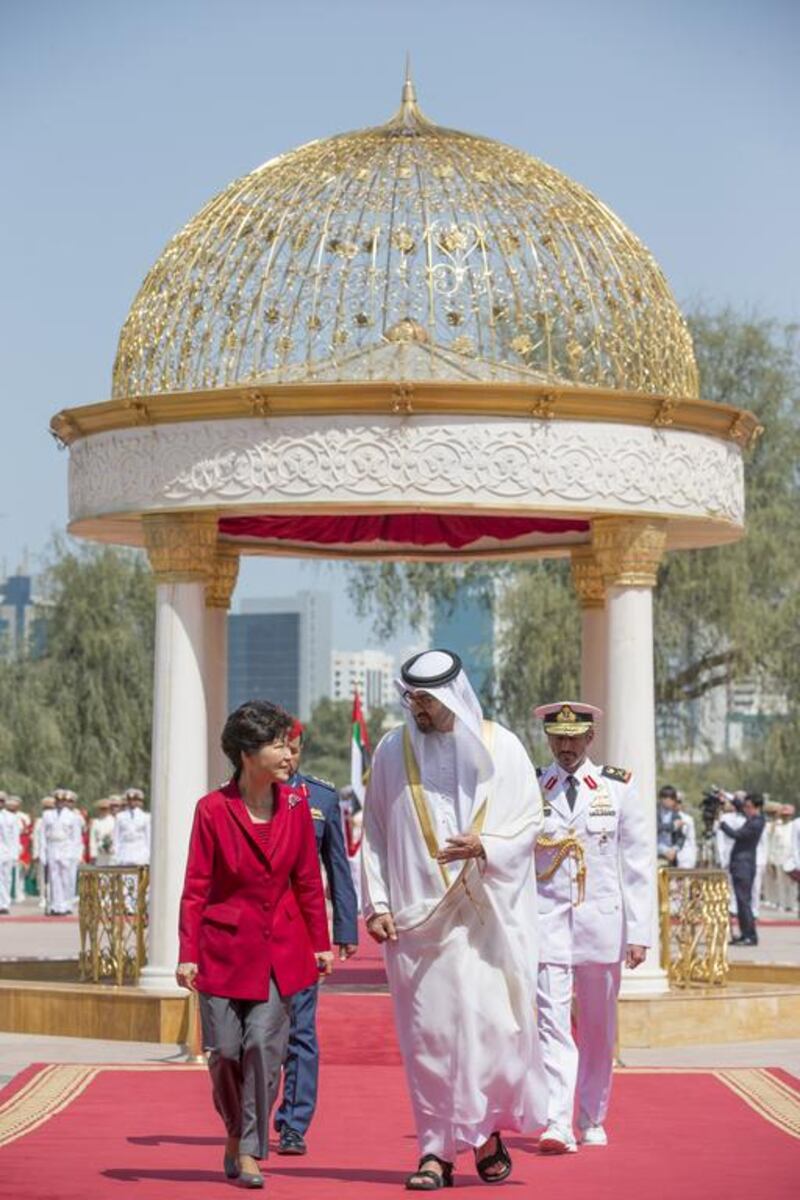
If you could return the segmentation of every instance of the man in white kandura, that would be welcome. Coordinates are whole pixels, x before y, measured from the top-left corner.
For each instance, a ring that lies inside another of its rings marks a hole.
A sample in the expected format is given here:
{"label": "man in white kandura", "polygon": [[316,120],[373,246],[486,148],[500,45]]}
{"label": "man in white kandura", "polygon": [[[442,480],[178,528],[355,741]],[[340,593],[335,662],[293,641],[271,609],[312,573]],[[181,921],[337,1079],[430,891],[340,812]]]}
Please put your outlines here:
{"label": "man in white kandura", "polygon": [[455,653],[432,649],[406,661],[396,684],[406,707],[406,724],[384,736],[375,753],[364,808],[362,901],[369,934],[384,945],[387,972],[421,1155],[417,1170],[405,1180],[408,1190],[431,1190],[451,1186],[457,1151],[472,1148],[480,1178],[499,1183],[511,1173],[511,1161],[501,1135],[502,1129],[530,1132],[543,1127],[546,1107],[546,1084],[535,1022],[537,917],[532,850],[541,824],[541,799],[534,770],[520,741],[504,727],[482,720],[481,707]]}
{"label": "man in white kandura", "polygon": [[[555,761],[540,774],[545,822],[536,844],[540,939],[538,997],[539,1030],[549,1086],[548,1127],[538,1143],[542,1153],[574,1152],[573,1115],[577,1093],[578,1125],[583,1146],[605,1146],[608,1140],[603,1126],[610,1097],[621,964],[634,968],[644,962],[650,941],[652,866],[647,834],[647,801],[640,799],[627,769],[595,765],[587,756],[600,710],[586,704],[563,701],[538,707],[533,715],[541,717]],[[571,1026],[573,990],[577,1005],[576,1039]]]}

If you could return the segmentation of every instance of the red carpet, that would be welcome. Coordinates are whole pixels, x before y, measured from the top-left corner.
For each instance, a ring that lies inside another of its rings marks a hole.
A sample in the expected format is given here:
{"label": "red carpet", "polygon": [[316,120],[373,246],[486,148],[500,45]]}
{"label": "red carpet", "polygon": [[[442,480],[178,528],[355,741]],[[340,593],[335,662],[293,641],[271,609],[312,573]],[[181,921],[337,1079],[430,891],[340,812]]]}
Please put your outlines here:
{"label": "red carpet", "polygon": [[[585,1150],[563,1159],[538,1157],[533,1138],[509,1138],[516,1162],[508,1196],[537,1194],[547,1200],[618,1200],[643,1196],[650,1200],[783,1200],[796,1195],[800,1160],[800,1083],[780,1072],[754,1070],[698,1071],[623,1071],[617,1077],[608,1128],[611,1144],[607,1150]],[[127,1067],[37,1066],[22,1073],[0,1095],[0,1199],[14,1200],[94,1200],[109,1197],[154,1200],[194,1200],[234,1194],[221,1175],[222,1139],[204,1068],[146,1065]],[[310,1152],[304,1159],[269,1158],[267,1195],[279,1200],[368,1200],[400,1196],[403,1179],[416,1160],[416,1144],[386,996],[326,994],[321,1003],[321,1033],[324,1054],[320,1106],[309,1138]],[[482,1192],[467,1154],[460,1161],[456,1186]]]}

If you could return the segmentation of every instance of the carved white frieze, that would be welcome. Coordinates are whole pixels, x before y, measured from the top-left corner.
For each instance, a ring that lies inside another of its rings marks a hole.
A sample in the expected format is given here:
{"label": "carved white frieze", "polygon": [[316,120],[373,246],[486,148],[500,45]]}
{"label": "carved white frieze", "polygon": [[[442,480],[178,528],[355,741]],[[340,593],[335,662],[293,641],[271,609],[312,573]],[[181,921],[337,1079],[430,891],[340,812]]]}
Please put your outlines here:
{"label": "carved white frieze", "polygon": [[633,512],[744,523],[744,491],[741,453],[738,445],[701,434],[631,425],[479,417],[397,416],[363,418],[346,416],[281,419],[254,418],[131,428],[82,438],[70,450],[70,509],[72,521],[106,515],[207,506],[236,509],[253,505],[281,507],[327,505],[465,505],[513,511]]}

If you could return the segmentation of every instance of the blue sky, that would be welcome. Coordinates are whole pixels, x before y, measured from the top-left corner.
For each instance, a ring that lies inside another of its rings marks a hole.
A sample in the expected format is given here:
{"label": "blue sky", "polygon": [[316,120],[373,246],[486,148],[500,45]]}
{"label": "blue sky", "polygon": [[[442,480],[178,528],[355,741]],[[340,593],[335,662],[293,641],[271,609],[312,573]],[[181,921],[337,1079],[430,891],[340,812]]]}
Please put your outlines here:
{"label": "blue sky", "polygon": [[[0,350],[3,372],[0,490],[0,564],[13,571],[27,550],[32,568],[51,533],[66,521],[66,457],[46,433],[50,416],[61,408],[108,398],[117,333],[142,278],[171,235],[232,178],[307,140],[383,121],[397,105],[405,52],[409,50],[422,107],[435,121],[505,140],[551,163],[590,187],[650,246],[683,306],[724,304],[789,321],[800,311],[800,254],[796,232],[800,169],[797,143],[800,6],[788,2],[569,0],[551,6],[537,0],[403,0],[295,0],[291,3],[268,0],[4,0],[0,6],[0,95],[3,186],[0,190]],[[279,560],[248,560],[238,595],[281,594],[302,585],[341,588],[341,574]],[[361,645],[362,634],[340,595],[334,600],[339,646]]]}

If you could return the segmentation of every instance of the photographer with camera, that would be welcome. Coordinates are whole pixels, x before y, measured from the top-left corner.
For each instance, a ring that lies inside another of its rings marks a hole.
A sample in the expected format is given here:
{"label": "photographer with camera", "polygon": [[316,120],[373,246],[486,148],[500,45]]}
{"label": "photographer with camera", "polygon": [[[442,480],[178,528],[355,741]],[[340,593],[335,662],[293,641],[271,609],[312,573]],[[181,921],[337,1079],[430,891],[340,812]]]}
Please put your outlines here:
{"label": "photographer with camera", "polygon": [[733,842],[730,858],[730,872],[736,899],[739,936],[731,938],[731,945],[758,945],[758,940],[752,904],[752,892],[756,873],[758,845],[763,834],[765,823],[763,812],[764,800],[759,793],[747,793],[743,806],[744,822],[736,829],[728,819],[720,821],[719,830]]}

